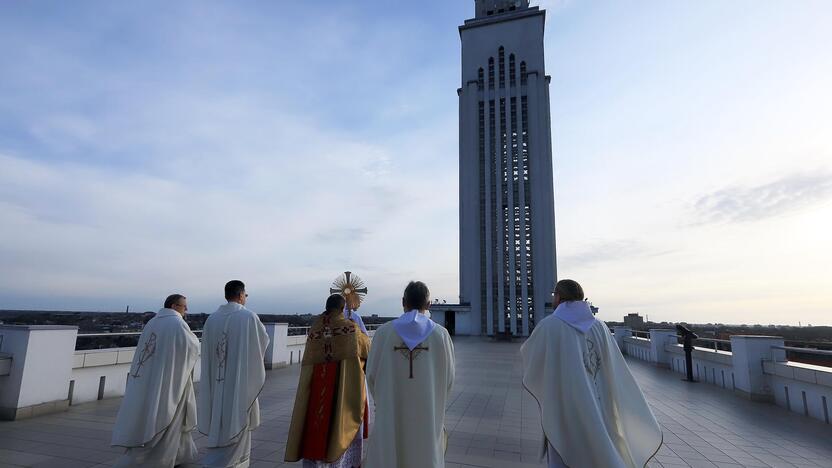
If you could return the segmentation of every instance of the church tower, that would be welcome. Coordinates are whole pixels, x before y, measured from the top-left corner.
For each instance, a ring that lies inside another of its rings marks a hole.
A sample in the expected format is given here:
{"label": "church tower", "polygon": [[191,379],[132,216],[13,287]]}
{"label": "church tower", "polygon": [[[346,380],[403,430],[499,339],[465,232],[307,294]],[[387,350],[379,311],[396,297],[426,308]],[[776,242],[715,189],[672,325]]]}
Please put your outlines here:
{"label": "church tower", "polygon": [[462,87],[458,90],[460,127],[460,286],[461,302],[470,304],[472,314],[480,318],[480,334],[528,336],[535,324],[551,311],[552,294],[556,280],[556,265],[553,172],[550,120],[549,91],[550,76],[546,76],[544,62],[544,41],[545,11],[529,5],[529,0],[475,0],[475,18],[467,20],[459,29],[462,46]]}

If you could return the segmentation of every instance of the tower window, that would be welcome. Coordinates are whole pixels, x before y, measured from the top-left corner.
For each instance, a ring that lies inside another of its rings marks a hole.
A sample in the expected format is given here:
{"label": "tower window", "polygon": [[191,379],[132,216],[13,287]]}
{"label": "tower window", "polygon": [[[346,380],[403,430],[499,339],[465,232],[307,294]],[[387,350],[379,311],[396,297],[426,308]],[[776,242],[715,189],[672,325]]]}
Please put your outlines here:
{"label": "tower window", "polygon": [[484,71],[482,67],[480,67],[478,71],[478,89],[481,90],[484,88]]}
{"label": "tower window", "polygon": [[526,65],[525,61],[521,61],[520,67],[521,81],[521,85],[526,85],[527,83],[527,72]]}
{"label": "tower window", "polygon": [[510,86],[516,86],[515,69],[515,58],[514,54],[510,54],[509,61],[509,70]]}
{"label": "tower window", "polygon": [[494,58],[490,56],[488,63],[488,77],[489,81],[488,86],[489,89],[494,89]]}
{"label": "tower window", "polygon": [[504,51],[504,47],[501,46],[499,49],[499,84],[500,88],[505,88],[505,64]]}

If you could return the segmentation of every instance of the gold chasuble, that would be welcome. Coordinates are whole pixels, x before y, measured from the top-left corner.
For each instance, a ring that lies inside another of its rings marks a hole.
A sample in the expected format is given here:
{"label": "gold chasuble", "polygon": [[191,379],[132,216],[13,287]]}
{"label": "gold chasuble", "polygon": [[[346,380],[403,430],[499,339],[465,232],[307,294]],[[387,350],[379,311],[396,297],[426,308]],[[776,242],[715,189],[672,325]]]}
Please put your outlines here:
{"label": "gold chasuble", "polygon": [[304,459],[334,462],[342,456],[356,437],[365,415],[366,401],[365,376],[363,367],[369,352],[370,340],[354,322],[344,317],[342,313],[323,314],[315,321],[308,334],[285,454],[285,461],[292,462]]}

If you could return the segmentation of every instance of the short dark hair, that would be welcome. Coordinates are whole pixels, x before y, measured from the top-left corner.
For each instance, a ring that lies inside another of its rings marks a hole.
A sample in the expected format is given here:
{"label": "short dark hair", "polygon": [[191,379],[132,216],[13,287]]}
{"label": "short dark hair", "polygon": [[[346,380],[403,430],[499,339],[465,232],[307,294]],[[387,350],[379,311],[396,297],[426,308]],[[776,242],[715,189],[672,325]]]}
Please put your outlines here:
{"label": "short dark hair", "polygon": [[327,312],[339,311],[343,311],[346,305],[346,299],[342,295],[338,294],[332,294],[327,299],[325,307]]}
{"label": "short dark hair", "polygon": [[164,308],[168,308],[169,309],[174,305],[181,299],[185,299],[187,298],[183,295],[179,294],[173,294],[169,296],[168,296],[164,302]]}
{"label": "short dark hair", "polygon": [[225,299],[230,301],[239,298],[239,296],[245,292],[245,286],[243,282],[239,280],[232,280],[225,284]]}
{"label": "short dark hair", "polygon": [[560,297],[561,301],[582,301],[585,299],[584,292],[580,284],[573,280],[569,279],[565,279],[557,282],[555,287],[555,291]]}
{"label": "short dark hair", "polygon": [[428,288],[422,281],[411,281],[407,286],[404,291],[403,299],[405,307],[411,310],[415,309],[424,310],[428,308],[430,304],[430,293]]}

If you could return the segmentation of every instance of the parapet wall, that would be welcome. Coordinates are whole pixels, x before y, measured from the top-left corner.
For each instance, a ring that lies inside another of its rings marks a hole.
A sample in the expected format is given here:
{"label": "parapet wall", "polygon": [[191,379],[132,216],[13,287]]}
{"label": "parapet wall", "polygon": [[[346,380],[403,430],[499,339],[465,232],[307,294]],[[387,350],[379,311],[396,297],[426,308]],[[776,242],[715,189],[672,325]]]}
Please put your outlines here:
{"label": "parapet wall", "polygon": [[[136,347],[75,351],[77,327],[49,327],[0,325],[0,335],[3,345],[0,349],[0,419],[15,420],[65,410],[71,405],[124,396],[127,378]],[[284,323],[264,323],[271,341],[264,359],[264,367],[269,370],[299,363],[303,357],[306,335],[288,336],[289,326]],[[200,381],[200,367],[198,363],[194,370],[194,381]],[[370,336],[374,335],[374,330],[369,330]]]}
{"label": "parapet wall", "polygon": [[[783,339],[778,337],[754,336],[732,336],[730,342],[731,351],[698,347],[693,348],[691,370],[698,385],[706,384],[713,385],[754,400],[774,403],[792,412],[830,424],[832,409],[832,368],[788,361]],[[648,337],[636,337],[629,328],[615,327],[614,336],[623,354],[667,368],[682,375],[687,373],[684,348],[677,341],[674,331],[652,329]]]}

